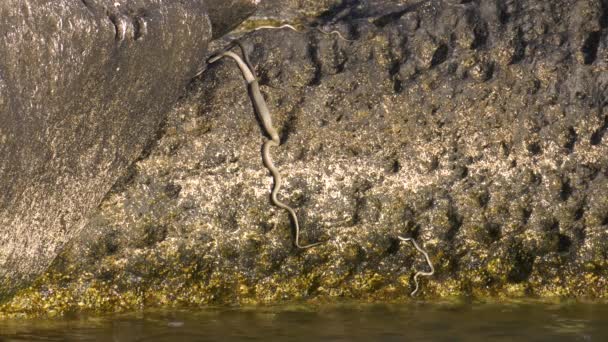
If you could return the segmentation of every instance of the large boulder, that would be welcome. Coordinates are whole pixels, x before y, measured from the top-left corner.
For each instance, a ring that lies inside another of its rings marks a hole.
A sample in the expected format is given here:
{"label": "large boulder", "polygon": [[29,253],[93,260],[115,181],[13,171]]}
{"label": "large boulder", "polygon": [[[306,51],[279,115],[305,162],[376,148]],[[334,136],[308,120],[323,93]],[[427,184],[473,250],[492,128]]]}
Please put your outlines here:
{"label": "large boulder", "polygon": [[87,213],[99,203],[116,180],[141,153],[157,132],[165,114],[200,66],[209,41],[213,37],[212,25],[222,28],[232,27],[252,11],[256,2],[249,0],[233,1],[230,7],[225,7],[218,1],[120,0],[41,0],[35,2],[8,0],[0,2],[0,141],[0,300],[42,272],[62,248],[85,225]]}

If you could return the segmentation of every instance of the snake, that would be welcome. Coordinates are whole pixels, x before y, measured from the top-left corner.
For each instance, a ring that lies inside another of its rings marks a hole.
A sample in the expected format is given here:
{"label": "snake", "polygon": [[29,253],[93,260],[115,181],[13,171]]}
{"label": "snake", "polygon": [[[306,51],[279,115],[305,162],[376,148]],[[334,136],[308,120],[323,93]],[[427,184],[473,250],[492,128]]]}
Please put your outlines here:
{"label": "snake", "polygon": [[[285,24],[280,26],[271,26],[269,25],[259,26],[252,30],[247,33],[255,32],[260,30],[269,29],[282,29],[287,28],[299,33],[301,33],[304,31],[299,30],[295,27],[289,24]],[[245,61],[249,68],[252,73],[254,69],[249,61],[244,49],[242,45],[238,39],[231,42],[224,50],[225,51],[230,49],[236,45],[240,45],[241,50],[243,54]],[[345,41],[354,42],[355,40],[348,39],[343,36],[340,32],[336,30],[328,32],[316,26],[316,30],[321,33],[327,35],[337,35],[341,39]],[[197,70],[192,77],[193,78],[200,76],[206,69],[205,66],[203,66]],[[211,60],[215,61],[218,59],[222,58],[221,53],[211,58],[208,62],[212,64]]]}
{"label": "snake", "polygon": [[[299,33],[303,32],[302,31],[297,29],[297,28],[289,24],[283,24],[285,25],[278,26],[274,26],[266,25],[257,27],[253,30],[254,32],[259,30],[266,29],[280,29],[287,28]],[[329,32],[325,31],[319,27],[316,27],[316,30],[321,33],[326,35],[330,35],[334,34],[338,36],[342,40],[350,42],[354,42],[355,40],[348,39],[343,36],[339,31],[335,30]]]}
{"label": "snake", "polygon": [[418,244],[414,238],[407,238],[399,236],[397,237],[402,241],[411,242],[418,251],[423,254],[429,267],[430,267],[430,272],[421,271],[417,271],[414,276],[415,288],[411,293],[411,296],[414,297],[419,290],[419,286],[418,277],[421,276],[432,276],[435,271],[431,261],[427,252],[422,248]]}
{"label": "snake", "polygon": [[[293,208],[279,200],[278,196],[282,183],[282,178],[280,172],[274,164],[270,154],[270,148],[280,146],[280,138],[277,131],[273,126],[271,116],[266,103],[261,93],[259,85],[255,71],[249,59],[244,46],[240,41],[236,40],[223,51],[211,57],[208,61],[209,65],[225,57],[229,57],[235,61],[240,69],[248,85],[252,101],[255,109],[261,121],[265,131],[270,137],[263,145],[262,157],[263,163],[270,172],[274,180],[274,184],[271,194],[271,200],[274,205],[287,211],[292,219],[295,229],[295,233],[294,244],[297,248],[304,249],[310,248],[324,243],[324,241],[303,245],[299,243],[300,227],[296,212]],[[415,249],[423,255],[431,271],[416,271],[414,277],[415,289],[410,293],[413,298],[418,292],[420,288],[418,278],[421,276],[430,276],[434,275],[435,270],[428,254],[424,249],[420,247],[414,238],[398,236],[398,239],[405,242],[411,242]],[[238,45],[243,55],[243,58],[233,52],[229,51],[234,45]],[[281,27],[270,27],[275,29],[284,27],[296,30],[290,25],[284,25]]]}
{"label": "snake", "polygon": [[[248,86],[253,104],[266,133],[270,136],[270,140],[266,141],[263,146],[262,158],[265,166],[270,172],[274,180],[274,184],[271,194],[271,200],[274,205],[287,211],[291,217],[295,228],[295,235],[294,244],[297,248],[306,249],[322,244],[324,241],[303,245],[300,242],[300,225],[295,210],[278,199],[278,194],[282,185],[282,178],[280,173],[273,162],[270,153],[270,148],[275,147],[280,145],[280,139],[277,131],[272,124],[271,116],[265,100],[261,93],[258,81],[253,67],[242,44],[238,40],[233,43],[239,46],[244,57],[244,61],[240,56],[233,52],[229,51],[224,51],[211,57],[208,61],[209,65],[225,57],[229,57],[236,62],[242,73]],[[227,49],[230,49],[234,44],[230,44]]]}

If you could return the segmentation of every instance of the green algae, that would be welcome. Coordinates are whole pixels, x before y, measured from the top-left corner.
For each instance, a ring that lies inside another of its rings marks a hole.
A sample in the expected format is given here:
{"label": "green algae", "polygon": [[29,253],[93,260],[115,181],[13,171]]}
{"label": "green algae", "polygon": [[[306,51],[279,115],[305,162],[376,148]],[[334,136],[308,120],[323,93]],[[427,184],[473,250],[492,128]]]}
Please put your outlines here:
{"label": "green algae", "polygon": [[[78,271],[73,264],[61,272],[49,271],[28,288],[21,291],[9,302],[0,306],[0,317],[52,317],[83,313],[101,314],[134,311],[151,308],[199,307],[207,305],[261,305],[296,302],[316,303],[349,300],[372,302],[410,302],[413,269],[391,273],[381,272],[372,268],[361,268],[361,249],[353,245],[344,252],[341,265],[332,263],[338,253],[334,248],[324,247],[302,253],[292,250],[278,265],[267,256],[277,252],[263,244],[255,243],[255,248],[233,251],[220,257],[234,260],[221,265],[203,265],[191,255],[192,251],[167,248],[164,253],[139,251],[130,257],[141,260],[125,262],[112,257],[106,260],[109,274],[113,274],[113,278],[103,281],[99,275]],[[545,301],[573,298],[584,288],[584,293],[600,300],[608,295],[606,280],[594,267],[588,272],[569,279],[548,279],[532,277],[526,282],[513,282],[508,273],[513,271],[507,259],[493,258],[482,267],[460,271],[458,279],[443,278],[440,271],[436,277],[422,280],[422,299],[429,301],[440,301],[451,298],[470,298],[480,301],[505,301],[529,298]],[[435,255],[432,260],[441,266],[442,255]],[[317,260],[313,267],[306,267],[313,259]],[[238,267],[239,263],[253,268]]]}

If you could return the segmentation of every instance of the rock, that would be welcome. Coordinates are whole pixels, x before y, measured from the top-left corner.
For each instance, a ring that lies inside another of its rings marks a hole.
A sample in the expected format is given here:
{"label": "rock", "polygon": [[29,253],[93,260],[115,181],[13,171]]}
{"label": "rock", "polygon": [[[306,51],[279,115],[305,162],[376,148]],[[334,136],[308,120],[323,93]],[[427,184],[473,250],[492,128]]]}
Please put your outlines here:
{"label": "rock", "polygon": [[221,37],[230,31],[256,11],[257,7],[261,0],[206,0],[205,2],[207,6],[208,14],[212,25],[213,33],[213,38],[217,38]]}
{"label": "rock", "polygon": [[259,8],[251,19],[252,20],[290,21],[290,22],[303,20],[304,21],[312,18],[316,18],[324,12],[329,12],[341,5],[343,1],[339,0],[263,0],[260,5]]}
{"label": "rock", "polygon": [[331,0],[265,0],[260,4],[258,9],[253,16],[249,18],[249,24],[244,26],[269,25],[278,26],[282,23],[301,24],[313,27],[318,26],[322,28],[328,25],[332,26],[338,24],[347,26],[350,21],[362,19],[377,19],[386,20],[385,16],[389,17],[400,12],[405,12],[421,4],[406,0],[373,0],[369,1]]}
{"label": "rock", "polygon": [[[260,148],[265,138],[257,122],[240,71],[230,59],[209,67],[169,117],[164,135],[146,158],[136,162],[129,177],[112,190],[84,232],[63,252],[46,276],[4,310],[17,312],[49,305],[66,311],[79,309],[61,298],[76,298],[96,310],[127,310],[145,305],[227,303],[269,303],[287,300],[346,298],[378,300],[408,299],[415,270],[426,268],[423,257],[409,245],[400,243],[396,236],[412,236],[429,251],[437,275],[422,280],[421,297],[432,299],[466,296],[478,298],[541,297],[605,298],[608,294],[608,134],[608,95],[606,3],[594,0],[537,2],[532,0],[452,1],[431,0],[410,6],[377,8],[369,17],[355,6],[347,6],[321,18],[354,42],[313,30],[302,33],[285,30],[261,30],[244,37],[283,144],[271,151],[285,181],[279,197],[295,208],[301,221],[303,242],[328,241],[305,252],[292,247],[291,223],[286,213],[270,204],[271,177],[261,163]],[[59,295],[42,296],[49,288]]]}
{"label": "rock", "polygon": [[[10,0],[0,3],[2,36],[0,42],[0,250],[0,300],[44,271],[64,245],[82,228],[91,209],[95,208],[118,178],[152,140],[169,109],[199,67],[212,34],[205,1],[125,0],[41,0],[34,3]],[[227,10],[233,11],[239,7],[236,0],[229,9],[223,9],[219,3],[212,2],[212,25],[222,28],[234,26],[251,7],[250,1],[240,1],[248,6],[240,15],[227,17]]]}

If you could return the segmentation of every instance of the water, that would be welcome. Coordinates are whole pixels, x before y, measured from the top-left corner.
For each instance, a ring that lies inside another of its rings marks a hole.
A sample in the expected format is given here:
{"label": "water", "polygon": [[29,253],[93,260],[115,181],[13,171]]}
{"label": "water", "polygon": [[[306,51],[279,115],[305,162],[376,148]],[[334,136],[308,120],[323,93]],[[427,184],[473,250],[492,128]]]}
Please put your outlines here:
{"label": "water", "polygon": [[26,321],[22,320],[0,321],[0,341],[225,341],[515,341],[608,341],[608,305],[574,304],[563,305],[517,304],[500,305],[474,304],[345,305],[238,308],[211,308],[194,311],[149,312],[101,318],[88,318]]}

